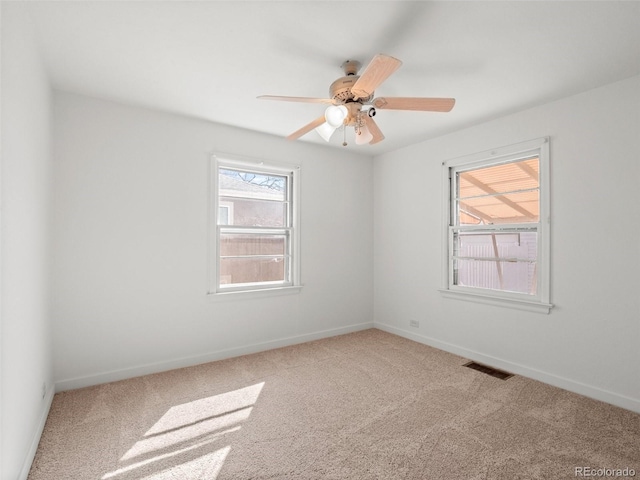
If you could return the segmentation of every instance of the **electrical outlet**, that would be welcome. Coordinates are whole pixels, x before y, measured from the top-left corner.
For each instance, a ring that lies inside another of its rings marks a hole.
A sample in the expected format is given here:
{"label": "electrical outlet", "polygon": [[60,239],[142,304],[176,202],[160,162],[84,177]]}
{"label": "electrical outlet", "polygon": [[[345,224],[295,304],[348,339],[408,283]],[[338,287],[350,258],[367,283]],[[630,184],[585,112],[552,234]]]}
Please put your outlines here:
{"label": "electrical outlet", "polygon": [[47,390],[46,383],[47,382],[43,382],[42,385],[42,399],[44,399],[46,395]]}
{"label": "electrical outlet", "polygon": [[415,320],[410,320],[410,326],[415,328],[419,328],[419,321]]}

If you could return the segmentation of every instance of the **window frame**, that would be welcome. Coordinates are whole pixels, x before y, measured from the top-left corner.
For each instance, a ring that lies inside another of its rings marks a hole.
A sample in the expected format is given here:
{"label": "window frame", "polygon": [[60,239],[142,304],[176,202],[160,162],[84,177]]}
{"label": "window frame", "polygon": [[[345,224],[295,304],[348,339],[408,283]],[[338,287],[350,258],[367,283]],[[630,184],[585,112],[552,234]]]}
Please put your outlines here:
{"label": "window frame", "polygon": [[[442,287],[440,291],[444,297],[493,305],[504,306],[524,310],[548,314],[553,306],[550,302],[550,226],[549,137],[536,139],[448,160],[442,163],[443,206],[442,259]],[[456,173],[499,165],[525,159],[536,155],[539,160],[539,222],[506,224],[484,224],[480,226],[465,226],[455,225],[455,211]],[[530,229],[534,227],[537,233],[537,282],[536,295],[466,286],[455,285],[453,274],[453,253],[455,232],[476,230],[491,233],[517,232],[518,229]]]}
{"label": "window frame", "polygon": [[[300,210],[299,205],[300,193],[300,165],[243,157],[227,154],[216,153],[211,156],[210,167],[210,189],[208,215],[209,230],[208,253],[208,281],[207,294],[212,298],[234,297],[238,294],[253,296],[270,296],[276,294],[296,293],[301,289],[300,274]],[[288,225],[281,227],[241,227],[230,225],[226,226],[218,224],[220,207],[225,205],[220,202],[219,181],[219,168],[226,168],[287,177],[288,190],[287,197],[289,203],[288,214]],[[286,252],[288,259],[288,281],[241,284],[226,286],[220,283],[220,237],[223,231],[237,231],[249,234],[273,234],[277,231],[282,233],[288,238]]]}

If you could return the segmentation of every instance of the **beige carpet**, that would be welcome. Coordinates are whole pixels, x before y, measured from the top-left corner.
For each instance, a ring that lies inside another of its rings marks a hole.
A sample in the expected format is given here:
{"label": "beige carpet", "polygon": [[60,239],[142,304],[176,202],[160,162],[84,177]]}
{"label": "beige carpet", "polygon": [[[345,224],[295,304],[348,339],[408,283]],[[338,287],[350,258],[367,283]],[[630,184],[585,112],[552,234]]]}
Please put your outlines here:
{"label": "beige carpet", "polygon": [[352,334],[188,368],[57,394],[29,476],[29,480],[236,479],[505,479],[576,479],[576,466],[597,475],[599,469],[634,469],[640,479],[640,415],[518,376],[503,381],[462,366],[465,359],[374,329]]}

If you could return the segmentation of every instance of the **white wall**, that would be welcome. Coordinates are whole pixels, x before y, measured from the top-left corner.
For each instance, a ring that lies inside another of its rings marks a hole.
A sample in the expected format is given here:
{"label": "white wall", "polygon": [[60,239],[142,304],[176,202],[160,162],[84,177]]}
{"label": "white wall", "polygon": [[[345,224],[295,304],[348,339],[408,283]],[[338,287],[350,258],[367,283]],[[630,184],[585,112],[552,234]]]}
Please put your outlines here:
{"label": "white wall", "polygon": [[[372,163],[369,157],[343,152],[174,115],[58,92],[54,101],[55,206],[53,327],[56,377],[60,390],[190,364],[371,326],[373,316]],[[207,297],[207,231],[208,163],[213,151],[301,164],[302,293],[267,298],[214,301]]]}
{"label": "white wall", "polygon": [[[409,147],[376,158],[374,169],[375,212],[374,216],[375,324],[380,327],[473,358],[640,412],[640,262],[638,209],[640,202],[640,77],[636,77]],[[441,164],[444,160],[544,136],[551,136],[551,191],[552,241],[551,302],[556,305],[549,316],[443,298],[440,294],[442,245]],[[409,328],[410,319],[420,320],[420,329]]]}
{"label": "white wall", "polygon": [[[29,18],[21,6],[2,2],[2,101],[1,264],[1,449],[2,464],[0,478],[10,480],[26,477],[53,394],[49,313],[50,259],[51,148],[50,135],[50,88],[38,52],[36,38]],[[42,393],[43,382],[50,388],[44,399]]]}

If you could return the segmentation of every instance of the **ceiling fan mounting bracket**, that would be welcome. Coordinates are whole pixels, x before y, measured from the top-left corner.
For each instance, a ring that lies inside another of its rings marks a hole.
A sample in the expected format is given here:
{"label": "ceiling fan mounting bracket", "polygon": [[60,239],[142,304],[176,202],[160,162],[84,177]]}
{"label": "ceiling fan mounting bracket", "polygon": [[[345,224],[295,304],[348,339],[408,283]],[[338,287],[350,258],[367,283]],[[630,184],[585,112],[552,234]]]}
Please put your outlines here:
{"label": "ceiling fan mounting bracket", "polygon": [[346,60],[341,66],[345,74],[345,76],[350,76],[357,75],[357,73],[361,67],[361,63],[355,60]]}

